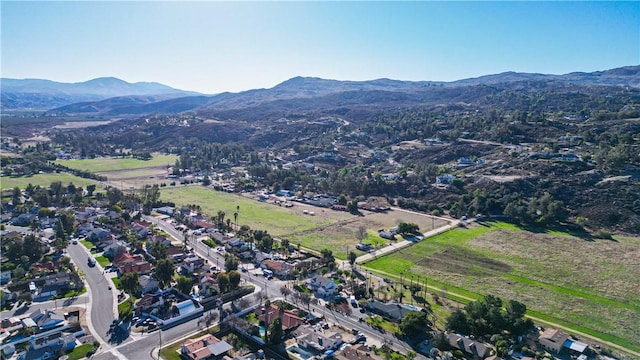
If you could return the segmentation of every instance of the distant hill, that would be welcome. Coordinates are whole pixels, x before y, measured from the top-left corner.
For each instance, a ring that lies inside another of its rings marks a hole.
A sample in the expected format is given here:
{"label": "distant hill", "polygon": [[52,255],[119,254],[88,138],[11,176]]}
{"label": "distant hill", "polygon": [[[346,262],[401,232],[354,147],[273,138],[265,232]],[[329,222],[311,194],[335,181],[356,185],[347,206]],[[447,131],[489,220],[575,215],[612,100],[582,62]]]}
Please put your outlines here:
{"label": "distant hill", "polygon": [[[561,75],[509,72],[450,82],[410,81],[383,79],[364,81],[344,81],[307,77],[295,77],[268,89],[257,89],[236,93],[225,93],[209,96],[186,92],[155,83],[141,83],[131,84],[115,78],[102,78],[75,84],[63,84],[45,80],[2,80],[2,94],[3,108],[41,108],[45,104],[51,104],[49,113],[117,115],[171,114],[189,112],[223,118],[237,118],[249,120],[264,116],[274,117],[293,112],[332,112],[345,114],[350,111],[376,112],[387,108],[462,103],[471,103],[496,92],[515,90],[563,89],[571,92],[575,87],[604,86],[619,86],[640,87],[640,66],[628,66],[610,70],[586,73],[577,72]],[[74,103],[71,98],[86,97]],[[485,89],[480,86],[493,86],[493,89]],[[114,98],[106,99],[111,94]]]}
{"label": "distant hill", "polygon": [[114,97],[131,96],[161,96],[153,101],[165,100],[169,98],[182,97],[190,95],[199,95],[198,93],[176,89],[159,83],[149,82],[130,83],[113,77],[105,77],[77,83],[64,83],[40,79],[16,79],[4,78],[0,79],[1,95],[1,109],[6,110],[21,110],[25,109],[44,110],[80,102],[98,101]]}

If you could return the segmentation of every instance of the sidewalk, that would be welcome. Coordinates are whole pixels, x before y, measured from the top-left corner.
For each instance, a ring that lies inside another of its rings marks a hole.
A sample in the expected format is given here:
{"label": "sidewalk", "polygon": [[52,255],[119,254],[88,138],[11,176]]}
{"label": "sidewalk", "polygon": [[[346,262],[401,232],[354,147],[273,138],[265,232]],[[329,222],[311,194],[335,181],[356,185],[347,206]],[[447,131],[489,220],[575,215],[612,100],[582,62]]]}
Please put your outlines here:
{"label": "sidewalk", "polygon": [[[362,264],[373,260],[380,256],[388,254],[409,246],[415,243],[415,242],[407,240],[403,240],[385,247],[381,249],[372,251],[357,258],[356,261],[357,264]],[[459,220],[449,220],[449,224],[429,231],[422,234],[422,239],[417,241],[422,241],[430,237],[443,233],[459,226],[460,222]]]}

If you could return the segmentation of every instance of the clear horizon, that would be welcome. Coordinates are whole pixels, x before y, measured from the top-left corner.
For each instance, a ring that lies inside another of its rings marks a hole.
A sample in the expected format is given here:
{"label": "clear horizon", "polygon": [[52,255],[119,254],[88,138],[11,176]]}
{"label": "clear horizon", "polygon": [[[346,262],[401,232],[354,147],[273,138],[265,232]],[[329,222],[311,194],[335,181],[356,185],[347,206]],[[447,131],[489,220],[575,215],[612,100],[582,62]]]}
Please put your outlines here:
{"label": "clear horizon", "polygon": [[417,81],[452,81],[509,71],[550,74],[597,71],[640,64],[640,2],[19,2],[3,1],[1,8],[1,77],[6,78],[36,78],[64,82],[81,82],[101,77],[115,77],[128,82],[157,82],[176,88],[209,94],[272,87],[295,76],[357,81],[383,78]]}

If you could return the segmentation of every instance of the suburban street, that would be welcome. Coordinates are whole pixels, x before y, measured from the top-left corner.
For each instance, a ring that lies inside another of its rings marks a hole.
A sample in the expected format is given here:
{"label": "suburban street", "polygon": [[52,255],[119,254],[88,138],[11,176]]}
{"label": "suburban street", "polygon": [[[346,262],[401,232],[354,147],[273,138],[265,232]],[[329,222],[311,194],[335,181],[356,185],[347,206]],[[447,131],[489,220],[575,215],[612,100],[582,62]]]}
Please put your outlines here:
{"label": "suburban street", "polygon": [[77,267],[85,273],[86,278],[86,282],[89,287],[88,292],[90,299],[87,309],[91,316],[89,323],[92,331],[97,336],[105,343],[108,343],[109,336],[107,334],[111,324],[116,317],[114,313],[116,294],[114,290],[107,289],[111,283],[102,273],[102,271],[98,264],[94,267],[89,267],[87,260],[90,255],[88,251],[81,243],[69,245],[68,252]]}

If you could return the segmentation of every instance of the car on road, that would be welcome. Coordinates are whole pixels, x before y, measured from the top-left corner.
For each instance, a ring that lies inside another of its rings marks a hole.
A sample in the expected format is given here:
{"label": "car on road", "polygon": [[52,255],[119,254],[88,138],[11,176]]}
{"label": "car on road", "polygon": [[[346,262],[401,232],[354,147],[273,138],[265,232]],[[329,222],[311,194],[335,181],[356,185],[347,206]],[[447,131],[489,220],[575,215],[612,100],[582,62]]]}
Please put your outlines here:
{"label": "car on road", "polygon": [[112,290],[112,286],[110,284],[108,287],[108,290]]}
{"label": "car on road", "polygon": [[74,239],[72,242],[73,245],[77,245],[78,243],[78,241]]}

